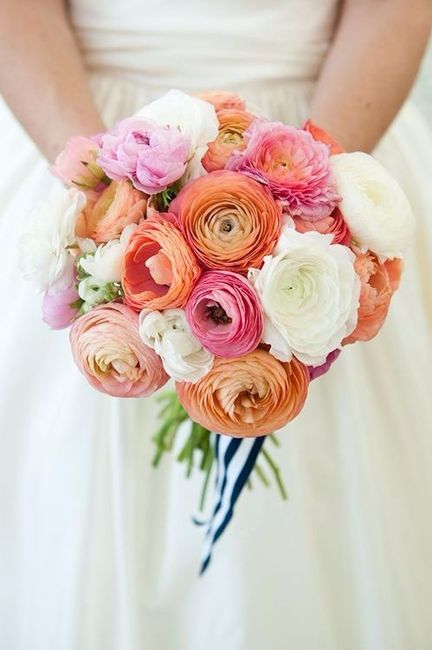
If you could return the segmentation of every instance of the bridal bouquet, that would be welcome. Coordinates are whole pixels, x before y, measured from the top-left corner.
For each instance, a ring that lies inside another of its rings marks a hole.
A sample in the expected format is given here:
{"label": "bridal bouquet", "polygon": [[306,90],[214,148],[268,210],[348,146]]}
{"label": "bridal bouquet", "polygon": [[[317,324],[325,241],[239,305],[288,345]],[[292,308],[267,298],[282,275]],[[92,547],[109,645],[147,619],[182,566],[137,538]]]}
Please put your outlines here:
{"label": "bridal bouquet", "polygon": [[70,340],[74,361],[93,388],[116,397],[147,397],[174,379],[176,393],[167,393],[160,431],[156,433],[157,459],[171,447],[180,422],[192,420],[191,435],[179,456],[192,468],[195,450],[201,450],[201,467],[208,477],[215,454],[209,431],[239,438],[271,435],[299,414],[307,397],[309,382],[327,371],[346,344],[373,339],[381,329],[402,271],[402,258],[413,229],[413,218],[407,199],[398,184],[376,160],[363,152],[347,153],[324,131],[308,121],[302,129],[261,118],[249,111],[241,97],[221,92],[194,97],[173,90],[107,131],[94,137],[71,137],[52,170],[68,186],[37,209],[20,243],[24,274],[34,279],[43,293],[43,318],[53,329],[71,326]]}

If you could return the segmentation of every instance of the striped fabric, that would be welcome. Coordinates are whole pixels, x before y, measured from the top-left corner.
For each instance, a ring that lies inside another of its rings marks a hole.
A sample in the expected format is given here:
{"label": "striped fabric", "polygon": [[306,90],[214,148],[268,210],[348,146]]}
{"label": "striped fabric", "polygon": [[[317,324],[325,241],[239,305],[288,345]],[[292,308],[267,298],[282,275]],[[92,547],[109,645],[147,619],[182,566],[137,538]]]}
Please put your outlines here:
{"label": "striped fabric", "polygon": [[214,508],[208,524],[203,551],[200,572],[201,576],[206,570],[211,560],[214,545],[224,531],[233,516],[234,507],[253,469],[258,455],[266,437],[254,438],[234,438],[216,434],[216,451],[217,469]]}

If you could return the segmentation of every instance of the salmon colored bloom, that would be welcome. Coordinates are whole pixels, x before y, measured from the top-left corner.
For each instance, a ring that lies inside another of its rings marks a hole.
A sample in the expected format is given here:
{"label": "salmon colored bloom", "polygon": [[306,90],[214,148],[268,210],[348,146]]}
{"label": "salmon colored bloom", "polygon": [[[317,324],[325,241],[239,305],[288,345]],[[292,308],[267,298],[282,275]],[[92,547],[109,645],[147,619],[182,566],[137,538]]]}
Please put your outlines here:
{"label": "salmon colored bloom", "polygon": [[294,218],[295,229],[299,232],[303,233],[309,231],[315,231],[324,234],[333,234],[333,244],[341,244],[349,247],[351,240],[351,235],[341,212],[337,207],[332,214],[327,217],[314,221],[306,220],[299,217]]}
{"label": "salmon colored bloom", "polygon": [[178,229],[174,224],[174,217],[168,213],[161,215],[154,216],[140,224],[131,235],[123,260],[122,269],[122,284],[125,296],[125,302],[139,312],[143,309],[158,310],[170,309],[183,307],[186,303],[194,285],[200,276],[201,270],[191,250]]}
{"label": "salmon colored bloom", "polygon": [[281,209],[271,196],[269,192],[256,181],[242,174],[225,170],[212,172],[188,184],[178,195],[169,208],[177,215],[180,226],[188,243],[202,264],[207,268],[229,270],[245,273],[249,267],[260,268],[264,257],[272,251],[280,233],[281,225]]}
{"label": "salmon colored bloom", "polygon": [[402,260],[398,259],[391,260],[381,263],[376,255],[370,252],[357,254],[354,266],[361,281],[360,302],[358,313],[358,322],[356,328],[348,337],[344,339],[343,344],[353,343],[357,341],[368,341],[376,336],[384,324],[389,308],[392,295],[398,287],[403,267]]}
{"label": "salmon colored bloom", "polygon": [[270,434],[283,426],[297,415],[303,407],[307,394],[309,382],[309,369],[296,359],[286,362],[280,362],[264,349],[257,349],[242,357],[232,359],[216,358],[211,371],[195,384],[183,382],[176,385],[179,400],[192,419],[212,431],[236,437],[255,437]]}
{"label": "salmon colored bloom", "polygon": [[225,91],[211,91],[198,94],[197,96],[201,99],[212,104],[217,112],[224,109],[230,109],[245,110],[246,106],[245,102],[239,95]]}
{"label": "salmon colored bloom", "polygon": [[345,151],[342,146],[323,129],[315,124],[309,119],[303,126],[304,130],[310,133],[315,140],[323,143],[328,145],[329,149],[330,155],[333,155],[346,152]]}
{"label": "salmon colored bloom", "polygon": [[208,145],[208,149],[202,160],[203,167],[208,172],[224,169],[226,163],[234,150],[243,150],[246,146],[244,142],[243,135],[245,131],[252,123],[257,118],[252,114],[240,109],[222,109],[217,112],[217,116],[219,123],[219,132],[217,138]]}
{"label": "salmon colored bloom", "polygon": [[147,201],[145,195],[133,188],[128,181],[112,182],[94,201],[88,200],[87,205],[77,220],[76,235],[81,238],[90,238],[99,243],[105,243],[113,239],[118,239],[125,227],[131,224],[137,224],[145,215]]}
{"label": "salmon colored bloom", "polygon": [[162,362],[156,353],[141,340],[138,329],[138,315],[125,305],[118,303],[111,303],[95,308],[75,321],[70,332],[70,341],[74,360],[80,370],[95,389],[115,397],[142,397],[150,395],[164,385],[169,379],[163,368]]}

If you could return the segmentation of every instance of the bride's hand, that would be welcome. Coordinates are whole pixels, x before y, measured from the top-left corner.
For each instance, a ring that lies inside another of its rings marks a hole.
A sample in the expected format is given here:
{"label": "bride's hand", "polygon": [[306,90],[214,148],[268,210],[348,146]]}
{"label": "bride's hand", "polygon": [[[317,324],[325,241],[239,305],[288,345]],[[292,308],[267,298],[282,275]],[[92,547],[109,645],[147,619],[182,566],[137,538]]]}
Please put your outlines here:
{"label": "bride's hand", "polygon": [[372,150],[396,115],[408,94],[415,79],[430,33],[432,22],[432,0],[345,0],[342,5],[338,29],[320,76],[312,103],[311,116],[315,122],[330,132],[348,150]]}
{"label": "bride's hand", "polygon": [[39,3],[32,0],[0,0],[0,91],[16,116],[44,155],[52,162],[70,135],[96,133],[104,128],[101,118],[91,96],[87,82],[87,77],[69,21],[63,0],[45,0]]}

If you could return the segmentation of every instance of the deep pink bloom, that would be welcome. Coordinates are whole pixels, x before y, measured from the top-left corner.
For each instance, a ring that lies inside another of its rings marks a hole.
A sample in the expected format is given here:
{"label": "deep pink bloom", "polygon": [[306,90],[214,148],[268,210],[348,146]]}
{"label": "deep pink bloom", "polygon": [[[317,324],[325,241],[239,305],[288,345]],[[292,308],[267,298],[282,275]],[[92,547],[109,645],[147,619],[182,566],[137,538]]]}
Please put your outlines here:
{"label": "deep pink bloom", "polygon": [[51,169],[52,174],[68,185],[75,185],[85,189],[92,189],[99,185],[104,174],[103,171],[96,163],[99,148],[94,138],[80,136],[76,136],[68,139],[64,149],[57,157],[54,164]]}
{"label": "deep pink bloom", "polygon": [[312,367],[313,366],[308,366],[310,378],[311,381],[327,373],[334,361],[339,357],[341,350],[339,349],[335,349],[328,354],[326,359],[324,363],[318,366]]}
{"label": "deep pink bloom", "polygon": [[69,284],[65,285],[63,281],[60,286],[52,285],[44,294],[42,305],[43,321],[49,325],[52,329],[62,329],[68,327],[73,321],[77,315],[77,309],[71,306],[79,297],[78,293],[75,286],[75,274],[72,270]]}
{"label": "deep pink bloom", "polygon": [[193,290],[186,307],[186,313],[189,324],[194,335],[206,349],[216,355],[227,358],[240,357],[255,349],[262,338],[263,328],[263,312],[258,296],[250,283],[241,275],[227,271],[210,271],[204,273]]}
{"label": "deep pink bloom", "polygon": [[185,172],[189,149],[189,141],[176,127],[162,126],[143,118],[129,118],[119,122],[116,126],[101,137],[101,149],[98,162],[108,177],[114,180],[130,179],[136,188],[150,195],[158,193],[164,190],[172,183],[178,180]]}
{"label": "deep pink bloom", "polygon": [[300,216],[305,219],[320,219],[331,214],[339,199],[333,184],[329,162],[329,149],[327,145],[314,140],[311,134],[301,129],[275,122],[267,122],[258,120],[243,134],[248,147],[240,152],[234,152],[225,168],[244,173],[266,185],[276,199],[280,200],[292,216]]}

